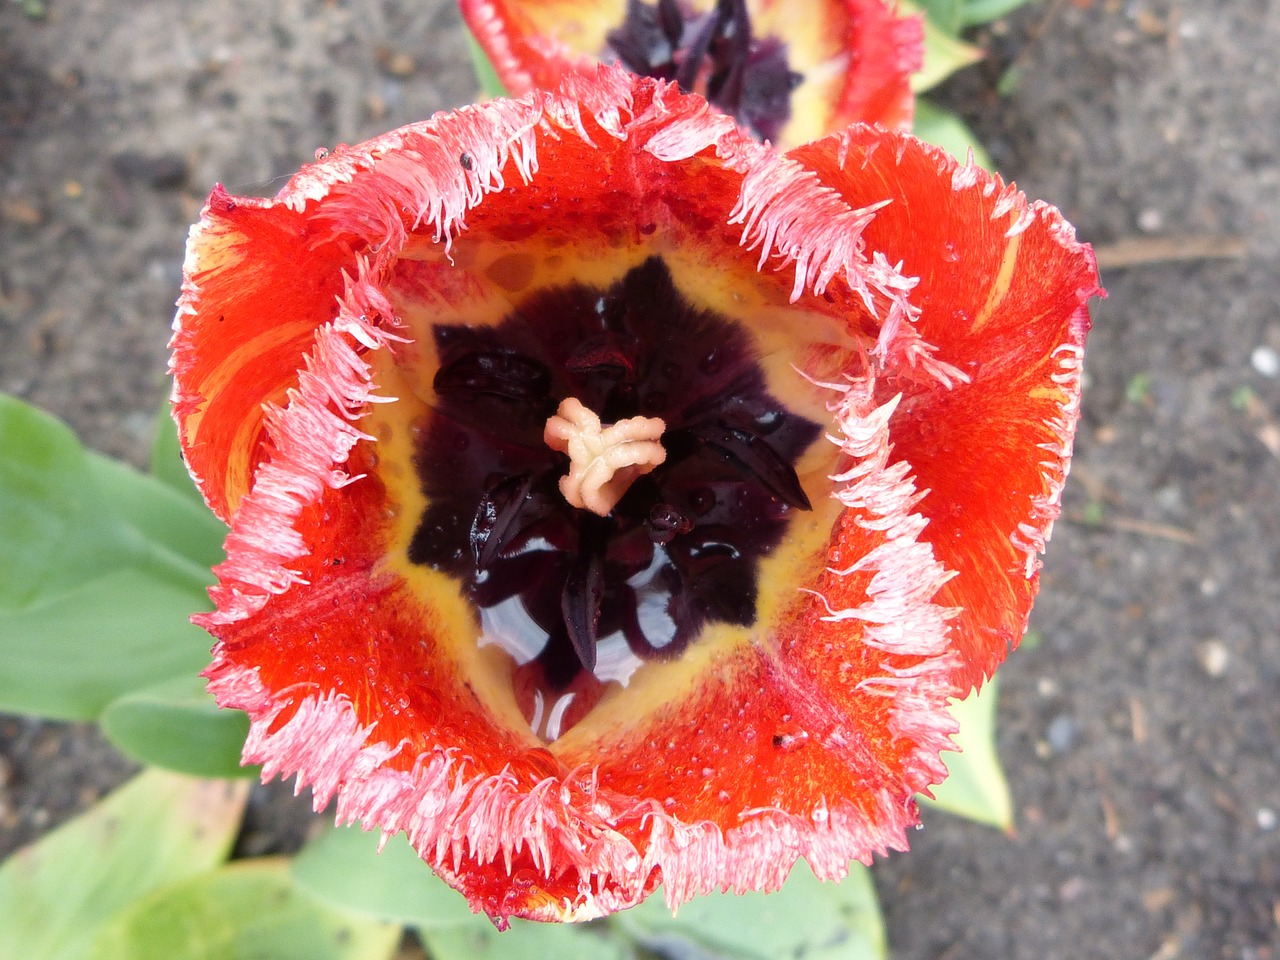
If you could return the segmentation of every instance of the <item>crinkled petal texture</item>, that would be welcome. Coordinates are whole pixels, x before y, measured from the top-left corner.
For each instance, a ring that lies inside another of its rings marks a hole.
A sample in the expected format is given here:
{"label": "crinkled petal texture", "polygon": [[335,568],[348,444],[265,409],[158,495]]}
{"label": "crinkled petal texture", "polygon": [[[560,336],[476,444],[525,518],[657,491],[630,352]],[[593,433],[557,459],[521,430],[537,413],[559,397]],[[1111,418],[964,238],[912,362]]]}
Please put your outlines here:
{"label": "crinkled petal texture", "polygon": [[[672,906],[714,888],[775,889],[799,856],[828,879],[904,841],[917,816],[913,797],[945,776],[949,698],[990,672],[1023,630],[1070,453],[1093,259],[1058,215],[910,138],[863,127],[784,156],[750,140],[699,98],[613,69],[547,93],[466,108],[337,152],[303,170],[271,201],[213,193],[191,237],[173,344],[176,414],[188,463],[211,507],[232,526],[211,613],[199,619],[217,638],[208,679],[219,702],[251,716],[244,760],[312,786],[318,808],[336,797],[339,818],[407,835],[427,863],[493,918],[586,919],[628,907],[662,884]],[[536,474],[543,417],[561,382],[611,386],[610,403],[641,393],[664,413],[668,456],[604,517],[578,518]],[[578,653],[542,661],[520,644],[566,628]],[[707,424],[704,411],[751,409],[756,432]],[[568,626],[547,627],[543,581]],[[660,500],[642,522],[625,519],[650,493]],[[679,299],[644,319],[658,287]],[[589,336],[596,315],[625,318]]]}
{"label": "crinkled petal texture", "polygon": [[[799,79],[790,95],[790,116],[775,142],[784,147],[805,143],[859,122],[909,131],[915,108],[909,77],[922,67],[924,50],[923,20],[918,16],[899,16],[895,4],[874,0],[746,0],[753,36],[781,46],[788,67]],[[460,0],[462,15],[505,86],[516,95],[538,88],[554,88],[567,72],[591,74],[597,62],[618,58],[609,38],[626,20],[630,9],[649,0],[610,0],[600,3],[577,0]],[[678,6],[692,18],[716,7],[716,0],[691,0]]]}
{"label": "crinkled petal texture", "polygon": [[899,259],[902,272],[919,280],[911,295],[915,330],[939,360],[962,375],[951,389],[941,391],[901,381],[897,370],[880,380],[879,398],[901,394],[890,462],[907,463],[924,495],[916,510],[930,521],[927,535],[936,556],[954,576],[937,598],[957,612],[952,639],[961,655],[960,691],[981,685],[1022,637],[1039,582],[1040,559],[1058,513],[1078,418],[1084,344],[1090,324],[1086,301],[1102,292],[1092,251],[1076,242],[1073,229],[1052,206],[1029,201],[1014,188],[972,166],[959,166],[941,151],[901,137],[887,137],[853,127],[848,132],[792,151],[792,156],[853,205],[890,201],[863,233],[869,247]]}

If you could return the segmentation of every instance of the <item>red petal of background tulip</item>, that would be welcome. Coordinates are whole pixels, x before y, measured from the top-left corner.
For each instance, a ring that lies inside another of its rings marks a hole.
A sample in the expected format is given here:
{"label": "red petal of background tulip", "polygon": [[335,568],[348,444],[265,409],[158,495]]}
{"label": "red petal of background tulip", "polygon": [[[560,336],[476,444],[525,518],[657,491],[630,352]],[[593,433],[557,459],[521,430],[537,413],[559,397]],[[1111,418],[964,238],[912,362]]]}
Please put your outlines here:
{"label": "red petal of background tulip", "polygon": [[1055,208],[1028,199],[997,177],[911,138],[854,127],[843,135],[799,148],[789,155],[807,166],[855,206],[890,198],[864,234],[870,249],[893,251],[906,275],[920,278],[911,295],[919,337],[933,347],[932,359],[955,369],[963,378],[949,389],[893,369],[881,384],[881,395],[905,392],[893,428],[893,461],[908,463],[919,487],[929,491],[916,509],[930,520],[926,538],[954,577],[938,598],[959,611],[953,639],[961,653],[957,682],[962,693],[989,676],[1023,635],[1039,582],[1040,559],[1058,513],[1079,412],[1083,350],[1090,323],[1086,302],[1101,291],[1093,255]]}
{"label": "red petal of background tulip", "polygon": [[[630,906],[664,883],[669,904],[718,888],[775,889],[799,855],[828,879],[906,840],[918,792],[941,780],[956,673],[987,669],[986,652],[952,642],[957,600],[999,604],[1007,576],[990,601],[966,585],[992,568],[981,551],[941,550],[937,515],[920,508],[954,492],[959,517],[945,528],[999,547],[987,521],[1003,475],[943,488],[956,451],[927,441],[918,411],[946,417],[1011,407],[1003,315],[985,325],[998,339],[950,337],[907,301],[913,282],[888,264],[934,270],[943,248],[929,218],[954,226],[970,257],[930,304],[1005,285],[1002,235],[981,218],[947,219],[952,196],[968,210],[971,174],[957,175],[913,141],[865,131],[849,142],[931,161],[840,170],[834,140],[789,159],[748,139],[699,98],[611,69],[567,81],[565,91],[463,109],[341,151],[301,171],[273,201],[232,197],[216,189],[191,237],[174,341],[175,402],[185,454],[208,500],[232,524],[212,614],[198,618],[217,637],[209,685],[221,705],[247,710],[252,724],[243,759],[313,787],[318,808],[337,797],[339,819],[407,835],[427,863],[493,918],[584,919]],[[750,624],[710,621],[678,656],[647,660],[625,683],[580,672],[584,706],[544,739],[520,704],[521,669],[503,647],[481,644],[481,617],[454,574],[409,557],[427,507],[423,437],[440,421],[433,377],[442,372],[436,328],[488,331],[569,282],[604,287],[657,257],[697,309],[725,316],[749,335],[769,393],[824,428],[794,466],[812,509],[787,514],[786,538],[759,559],[759,594]],[[1009,277],[1005,301],[1079,305],[1078,284],[1093,268],[1086,248],[1066,243],[1060,220],[1040,211],[1062,241],[1057,258]],[[1011,441],[979,433],[1008,467],[1016,499],[1028,472],[1041,477],[1040,418]],[[992,349],[994,400],[971,399],[953,411],[942,381]],[[914,230],[891,226],[865,246],[883,216],[915,216]],[[1070,423],[1048,430],[1063,468]],[[1029,318],[1057,329],[1061,318],[1048,309]],[[1026,616],[1020,605],[992,623]]]}
{"label": "red petal of background tulip", "polygon": [[[777,141],[784,146],[801,144],[858,122],[879,124],[889,128],[909,130],[915,107],[909,79],[923,64],[923,26],[919,16],[899,17],[885,0],[752,0],[748,5],[757,34],[779,38],[786,45],[792,68],[807,78],[793,94],[793,116]],[[579,0],[459,0],[463,16],[505,87],[517,96],[537,88],[553,89],[567,72],[591,72],[606,49],[608,32],[621,24],[627,12],[624,0],[602,3]],[[691,9],[706,10],[712,3],[694,2]]]}

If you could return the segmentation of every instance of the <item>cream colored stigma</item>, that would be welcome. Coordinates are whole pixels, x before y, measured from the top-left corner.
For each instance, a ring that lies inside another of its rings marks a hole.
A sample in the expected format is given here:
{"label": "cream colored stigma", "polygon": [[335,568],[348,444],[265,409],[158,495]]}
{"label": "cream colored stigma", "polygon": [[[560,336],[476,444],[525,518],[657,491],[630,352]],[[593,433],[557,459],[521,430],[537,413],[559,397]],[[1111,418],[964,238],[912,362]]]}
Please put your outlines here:
{"label": "cream colored stigma", "polygon": [[665,429],[665,422],[660,418],[632,417],[604,427],[597,415],[575,398],[569,397],[561,402],[556,414],[548,419],[544,432],[544,442],[554,450],[567,454],[570,459],[570,472],[559,481],[560,490],[571,506],[606,516],[625,494],[633,482],[665,461],[667,453],[659,441]]}

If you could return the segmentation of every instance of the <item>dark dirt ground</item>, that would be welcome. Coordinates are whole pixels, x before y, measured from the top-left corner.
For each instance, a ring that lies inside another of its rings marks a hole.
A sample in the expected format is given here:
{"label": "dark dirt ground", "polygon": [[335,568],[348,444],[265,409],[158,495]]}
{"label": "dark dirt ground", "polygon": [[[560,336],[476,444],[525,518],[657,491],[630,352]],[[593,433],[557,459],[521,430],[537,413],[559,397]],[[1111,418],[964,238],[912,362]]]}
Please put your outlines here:
{"label": "dark dirt ground", "polygon": [[[1014,837],[930,812],[912,850],[876,867],[896,960],[1280,958],[1280,302],[1280,4],[1266,0],[1047,0],[978,35],[990,60],[947,85],[943,98],[969,116],[1003,172],[1029,193],[1056,203],[1101,250],[1110,299],[1096,308],[1076,463],[1033,624],[1039,643],[1017,652],[1004,669],[1000,748],[1018,808]],[[47,20],[30,20],[14,0],[0,0],[0,386],[67,418],[93,447],[139,463],[164,389],[161,374],[186,229],[215,180],[239,192],[270,193],[319,147],[352,142],[472,98],[458,17],[447,0],[289,0],[265,6],[242,0],[50,3]],[[0,717],[0,853],[52,826],[118,782],[130,768],[89,730]],[[257,853],[289,842],[290,808],[261,791],[246,849]],[[1011,64],[1018,81],[1003,99],[995,83]]]}

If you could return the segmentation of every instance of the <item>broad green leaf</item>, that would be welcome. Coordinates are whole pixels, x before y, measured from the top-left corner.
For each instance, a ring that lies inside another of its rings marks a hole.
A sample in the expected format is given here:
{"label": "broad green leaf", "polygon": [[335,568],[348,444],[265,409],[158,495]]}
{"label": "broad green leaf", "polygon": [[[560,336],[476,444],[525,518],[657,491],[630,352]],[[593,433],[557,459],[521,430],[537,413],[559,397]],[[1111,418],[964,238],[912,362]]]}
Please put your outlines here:
{"label": "broad green leaf", "polygon": [[207,608],[208,600],[191,589],[158,582],[141,570],[126,568],[107,574],[37,606],[15,612],[0,611],[0,710],[70,720],[96,720],[108,704],[127,693],[184,674],[195,675],[208,665],[211,640],[206,632],[188,622],[191,611]]}
{"label": "broad green leaf", "polygon": [[0,395],[0,540],[6,547],[0,554],[0,610],[15,610],[38,603],[126,566],[144,570],[156,581],[201,590],[210,582],[207,550],[187,552],[192,539],[180,529],[189,524],[208,524],[212,517],[160,482],[86,451],[65,424],[14,398]]}
{"label": "broad green leaf", "polygon": [[925,802],[954,814],[1004,830],[1012,828],[1013,808],[1011,795],[995,749],[995,728],[998,698],[998,682],[992,678],[981,691],[951,705],[952,712],[961,729],[954,739],[961,752],[944,752],[943,757],[949,771],[949,778],[933,789],[934,799]]}
{"label": "broad green leaf", "polygon": [[[924,22],[924,62],[922,68],[911,76],[911,89],[917,94],[930,89],[940,83],[953,73],[981,59],[982,54],[979,49],[961,40],[941,27],[930,17],[926,16]],[[904,13],[920,12],[919,3],[902,0],[901,8]]]}
{"label": "broad green leaf", "polygon": [[417,928],[435,960],[481,960],[503,958],[528,960],[568,960],[580,957],[596,960],[621,960],[632,957],[631,947],[597,924],[584,927],[512,921],[510,929],[500,934],[486,916],[473,914],[464,898],[435,876],[401,835],[390,839],[379,855],[377,848],[380,834],[351,827],[329,829],[306,845],[295,859],[291,871],[295,884],[321,900],[345,909]]}
{"label": "broad green leaf", "polygon": [[231,778],[256,775],[259,768],[240,766],[240,755],[249,727],[248,717],[241,711],[219,709],[199,676],[192,672],[128,694],[112,702],[104,711],[99,721],[102,730],[116,747],[140,762],[195,776]]}
{"label": "broad green leaf", "polygon": [[961,25],[962,11],[965,0],[914,0],[913,4],[904,4],[904,12],[921,12],[926,15],[931,23],[944,32],[953,36],[959,33]]}
{"label": "broad green leaf", "polygon": [[20,608],[60,591],[90,581],[104,571],[135,559],[145,546],[135,532],[112,517],[93,478],[86,453],[69,429],[57,420],[13,398],[0,395],[0,541],[6,548],[0,552],[0,610]]}
{"label": "broad green leaf", "polygon": [[164,887],[209,870],[225,860],[236,835],[249,788],[247,782],[204,781],[157,771],[146,771],[80,816],[14,854],[0,866],[0,960],[83,960],[88,944],[113,916],[136,900]]}
{"label": "broad green leaf", "polygon": [[943,109],[924,99],[916,99],[913,132],[915,136],[929,143],[942,147],[962,162],[967,162],[968,152],[972,150],[975,162],[987,170],[992,170],[990,157],[967,125],[956,114]]}
{"label": "broad green leaf", "polygon": [[467,37],[469,50],[481,94],[485,99],[500,97],[505,97],[509,95],[504,85],[497,75],[491,62],[469,31]]}
{"label": "broad green leaf", "polygon": [[166,401],[157,417],[148,466],[150,474],[176,491],[202,505],[203,499],[187,469],[180,448],[177,427],[172,418],[170,403]]}
{"label": "broad green leaf", "polygon": [[224,559],[223,545],[229,529],[204,504],[155,477],[142,474],[115,460],[90,452],[87,461],[93,480],[105,498],[106,505],[119,521],[130,526],[145,538],[152,548],[169,551],[171,562],[187,561],[192,581],[204,586],[214,581],[209,569]]}
{"label": "broad green leaf", "polygon": [[772,894],[717,894],[696,899],[681,906],[674,918],[659,893],[633,909],[617,914],[613,921],[648,949],[688,957],[736,960],[881,960],[887,956],[884,928],[874,887],[867,870],[855,862],[849,876],[838,884],[819,881],[802,861],[794,869],[782,889]]}
{"label": "broad green leaf", "polygon": [[597,921],[589,924],[537,923],[513,919],[508,930],[500,932],[484,916],[474,916],[466,927],[423,929],[419,934],[434,960],[630,960],[637,955],[630,942],[610,924]]}
{"label": "broad green leaf", "polygon": [[381,832],[366,832],[355,826],[331,828],[310,841],[296,857],[292,869],[295,882],[302,888],[330,903],[376,917],[418,927],[435,929],[471,925],[475,919],[463,897],[439,879],[419,857],[402,835],[391,838],[379,854],[378,847]]}
{"label": "broad green leaf", "polygon": [[287,860],[279,857],[236,862],[164,889],[122,911],[96,937],[85,960],[386,960],[397,950],[402,930],[396,925],[347,914],[321,903],[292,885]]}
{"label": "broad green leaf", "polygon": [[156,479],[84,449],[71,431],[59,421],[13,398],[0,396],[0,581],[0,709],[66,719],[95,719],[107,703],[128,692],[181,674],[197,672],[208,663],[209,636],[187,623],[191,612],[209,609],[206,587],[214,580],[209,567],[220,559],[225,528],[205,507]]}
{"label": "broad green leaf", "polygon": [[960,15],[960,25],[962,29],[983,24],[1007,15],[1035,0],[962,0]]}

